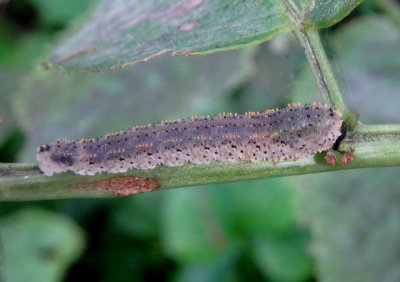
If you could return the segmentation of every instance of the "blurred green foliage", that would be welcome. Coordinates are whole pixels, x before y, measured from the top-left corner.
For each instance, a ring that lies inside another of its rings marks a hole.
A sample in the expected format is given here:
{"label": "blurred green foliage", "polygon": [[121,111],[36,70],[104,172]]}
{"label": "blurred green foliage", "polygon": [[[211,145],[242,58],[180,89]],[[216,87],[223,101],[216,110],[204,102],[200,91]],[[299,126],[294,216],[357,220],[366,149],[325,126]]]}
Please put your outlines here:
{"label": "blurred green foliage", "polygon": [[71,219],[53,212],[36,209],[25,208],[9,216],[1,218],[0,223],[0,234],[3,246],[4,264],[6,281],[36,281],[40,282],[51,281],[60,281],[64,273],[65,268],[81,253],[83,245],[83,234],[80,228]]}
{"label": "blurred green foliage", "polygon": [[[321,280],[326,281],[400,281],[400,259],[397,251],[400,245],[400,205],[399,168],[387,169],[369,169],[353,171],[336,172],[328,175],[324,174],[316,175],[315,177],[303,176],[296,179],[295,185],[299,186],[296,197],[300,217],[303,224],[310,226],[313,239],[311,246],[311,251],[314,255]],[[304,189],[307,184],[309,189]]]}
{"label": "blurred green foliage", "polygon": [[[381,169],[265,180],[163,191],[117,199],[71,200],[28,203],[4,203],[0,205],[1,264],[0,273],[12,282],[45,277],[50,281],[66,280],[125,281],[161,280],[180,281],[309,281],[316,278],[328,281],[397,281],[400,273],[397,251],[400,245],[398,169]],[[111,130],[123,130],[133,125],[195,114],[212,114],[221,111],[249,111],[282,106],[291,101],[311,101],[302,95],[316,92],[301,49],[292,37],[287,35],[255,48],[188,59],[166,57],[119,71],[81,76],[64,76],[42,70],[38,67],[56,33],[84,14],[93,1],[59,1],[31,0],[11,1],[0,5],[0,115],[4,121],[0,126],[0,161],[31,160],[36,146],[58,137],[76,138],[102,135]],[[377,16],[377,9],[370,1],[358,9],[349,21],[324,34],[347,99],[369,121],[398,121],[397,96],[399,70],[397,46],[400,32],[384,15]],[[25,138],[25,147],[20,150]]]}
{"label": "blurred green foliage", "polygon": [[[368,15],[348,23],[345,28],[330,35],[328,39],[330,50],[333,56],[332,63],[335,69],[343,93],[351,107],[360,112],[360,120],[365,123],[398,123],[400,117],[398,109],[400,102],[400,96],[396,93],[400,87],[400,67],[400,54],[397,49],[400,44],[400,34],[398,26],[388,18],[381,15]],[[318,90],[315,84],[310,83],[312,79],[311,69],[304,68],[295,83],[296,85],[293,95],[295,101],[305,102],[310,100],[310,92],[314,99],[318,99]]]}

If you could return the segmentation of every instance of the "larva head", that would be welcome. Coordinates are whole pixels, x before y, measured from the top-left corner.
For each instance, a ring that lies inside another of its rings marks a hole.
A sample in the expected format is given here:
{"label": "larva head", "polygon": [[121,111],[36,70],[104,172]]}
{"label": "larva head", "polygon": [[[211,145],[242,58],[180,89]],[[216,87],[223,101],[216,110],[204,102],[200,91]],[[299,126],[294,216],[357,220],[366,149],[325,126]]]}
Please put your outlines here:
{"label": "larva head", "polygon": [[49,176],[53,175],[55,173],[67,172],[76,160],[76,145],[75,147],[68,143],[64,141],[58,141],[50,145],[45,145],[38,147],[36,155],[36,159],[39,165],[40,170],[46,175]]}
{"label": "larva head", "polygon": [[289,145],[285,148],[277,148],[287,155],[300,155],[309,154],[313,152],[320,152],[331,148],[342,140],[346,132],[344,123],[341,117],[341,112],[332,108],[316,104],[302,106],[296,105],[283,109],[277,111],[269,114],[271,128],[277,135],[273,141]]}

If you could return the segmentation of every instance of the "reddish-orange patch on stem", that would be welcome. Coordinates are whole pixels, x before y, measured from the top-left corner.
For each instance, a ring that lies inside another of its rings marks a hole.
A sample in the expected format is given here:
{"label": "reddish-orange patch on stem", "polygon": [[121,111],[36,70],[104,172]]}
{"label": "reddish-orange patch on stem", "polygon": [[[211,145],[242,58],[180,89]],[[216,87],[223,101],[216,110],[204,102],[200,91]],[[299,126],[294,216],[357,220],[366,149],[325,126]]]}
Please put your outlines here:
{"label": "reddish-orange patch on stem", "polygon": [[152,179],[147,178],[135,177],[130,176],[128,177],[120,177],[103,180],[94,181],[87,183],[83,183],[74,185],[69,187],[75,189],[90,189],[113,194],[123,196],[132,194],[136,194],[148,192],[157,190],[161,187],[157,182]]}
{"label": "reddish-orange patch on stem", "polygon": [[324,159],[325,159],[326,164],[331,165],[332,165],[332,166],[336,164],[336,157],[332,152],[328,152],[325,157]]}
{"label": "reddish-orange patch on stem", "polygon": [[345,165],[350,163],[354,161],[354,156],[351,152],[347,152],[345,153],[344,153],[342,158],[341,165]]}

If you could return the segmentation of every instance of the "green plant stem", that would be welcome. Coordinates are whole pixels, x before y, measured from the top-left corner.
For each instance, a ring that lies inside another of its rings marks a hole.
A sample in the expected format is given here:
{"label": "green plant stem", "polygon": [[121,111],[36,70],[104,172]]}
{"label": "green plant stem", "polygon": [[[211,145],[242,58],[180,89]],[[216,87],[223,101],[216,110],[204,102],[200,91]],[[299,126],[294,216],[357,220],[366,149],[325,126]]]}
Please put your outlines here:
{"label": "green plant stem", "polygon": [[397,1],[391,0],[380,0],[376,1],[376,3],[397,25],[400,25],[400,5]]}
{"label": "green plant stem", "polygon": [[307,27],[304,32],[304,39],[306,42],[302,44],[306,46],[306,53],[311,66],[315,75],[318,80],[320,85],[321,91],[325,92],[324,94],[328,96],[330,101],[333,106],[341,110],[345,116],[349,113],[349,109],[347,103],[346,103],[340,90],[333,72],[329,61],[324,50],[318,31],[315,27]]}
{"label": "green plant stem", "polygon": [[361,123],[357,126],[356,130],[358,134],[361,134],[365,135],[370,134],[377,135],[400,134],[400,124],[385,124],[371,125],[361,124]]}
{"label": "green plant stem", "polygon": [[276,164],[265,161],[255,163],[246,161],[239,161],[232,163],[213,162],[207,165],[200,165],[186,164],[180,167],[167,167],[161,166],[151,170],[132,170],[122,174],[100,174],[93,176],[81,176],[70,173],[65,173],[48,177],[41,174],[36,165],[30,164],[0,164],[0,200],[35,200],[84,197],[110,197],[114,195],[92,190],[71,188],[71,186],[92,183],[96,181],[129,176],[151,178],[160,184],[160,189],[173,188],[206,184],[239,181],[244,180],[304,174],[341,170],[346,169],[372,167],[400,166],[400,135],[374,135],[374,139],[364,139],[368,141],[344,141],[341,146],[341,150],[347,151],[351,146],[355,158],[353,162],[344,166],[339,164],[332,166],[325,164],[323,153],[315,156],[302,157],[296,161],[282,161]]}
{"label": "green plant stem", "polygon": [[322,96],[327,103],[341,110],[346,118],[350,112],[348,106],[344,100],[342,93],[341,93],[329,61],[324,50],[317,28],[311,25],[307,25],[304,18],[302,18],[293,6],[290,1],[286,0],[280,0],[286,8],[292,23],[295,34],[305,49],[305,53],[315,76]]}

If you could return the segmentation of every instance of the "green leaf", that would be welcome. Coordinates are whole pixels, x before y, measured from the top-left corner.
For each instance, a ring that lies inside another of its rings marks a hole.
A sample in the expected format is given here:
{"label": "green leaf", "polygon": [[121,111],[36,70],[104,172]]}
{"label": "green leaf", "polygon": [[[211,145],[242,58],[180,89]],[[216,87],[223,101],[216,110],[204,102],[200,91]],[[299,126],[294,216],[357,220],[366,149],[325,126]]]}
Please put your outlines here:
{"label": "green leaf", "polygon": [[233,1],[229,0],[217,1],[191,0],[182,1],[172,0],[134,1],[129,2],[121,0],[112,2],[104,0],[99,3],[94,13],[86,23],[74,32],[70,31],[71,36],[55,48],[51,56],[49,65],[57,65],[67,71],[77,72],[94,71],[119,68],[140,62],[144,62],[157,56],[168,53],[175,55],[187,55],[206,54],[229,49],[234,49],[259,43],[267,40],[290,29],[290,23],[278,1],[266,0]]}
{"label": "green leaf", "polygon": [[310,256],[308,255],[306,250],[308,241],[308,237],[301,234],[297,234],[299,235],[284,239],[270,238],[257,238],[254,243],[254,247],[253,251],[255,260],[266,277],[270,277],[272,281],[306,281],[312,277],[313,273],[313,262]]}
{"label": "green leaf", "polygon": [[295,184],[300,187],[297,197],[298,208],[303,222],[311,227],[312,237],[312,243],[311,250],[316,260],[318,277],[322,281],[400,281],[400,275],[399,269],[400,259],[397,251],[400,247],[400,209],[399,168],[386,169],[372,169],[360,171],[349,171],[300,177],[296,178]]}
{"label": "green leaf", "polygon": [[253,73],[253,66],[249,63],[253,55],[252,50],[239,51],[216,54],[202,58],[179,58],[163,57],[141,66],[128,69],[124,69],[109,73],[88,74],[79,76],[61,75],[55,73],[41,71],[35,72],[24,80],[22,89],[16,98],[16,109],[20,120],[27,130],[28,134],[28,140],[27,149],[23,155],[23,160],[32,161],[36,147],[41,144],[51,142],[58,138],[75,138],[103,136],[107,131],[128,130],[136,124],[145,124],[162,120],[181,118],[195,114],[216,114],[225,102],[223,98],[232,88],[246,80]]}
{"label": "green leaf", "polygon": [[[335,24],[341,20],[349,14],[354,8],[360,4],[364,0],[317,0],[309,1],[311,0],[306,0],[302,3],[306,3],[303,8],[308,12],[306,19],[308,23],[314,25],[318,27],[328,27]],[[311,9],[311,12],[308,10]]]}
{"label": "green leaf", "polygon": [[[267,278],[281,279],[290,278],[294,281],[309,278],[311,274],[311,261],[305,250],[306,237],[296,228],[291,200],[291,188],[287,181],[280,179],[269,179],[271,180],[235,183],[215,186],[199,189],[190,189],[171,191],[166,195],[166,205],[163,214],[164,230],[163,235],[166,249],[171,256],[181,262],[193,266],[189,269],[200,271],[206,264],[218,264],[219,266],[216,270],[223,271],[223,264],[229,262],[230,269],[238,269],[237,258],[247,252],[253,252],[253,262]],[[187,276],[191,273],[183,273]],[[198,268],[194,267],[197,263]]]}
{"label": "green leaf", "polygon": [[83,235],[81,229],[73,222],[67,218],[47,211],[35,209],[25,209],[0,220],[0,234],[3,242],[5,274],[7,281],[30,281],[47,282],[60,281],[64,275],[66,270],[76,259],[81,253],[83,249]]}
{"label": "green leaf", "polygon": [[249,234],[261,234],[267,236],[281,238],[296,232],[294,215],[291,203],[291,188],[284,179],[272,179],[262,181],[238,183],[229,185],[229,190],[216,189],[212,193],[216,199],[214,204],[215,208],[222,217],[226,229],[234,236],[249,236]]}
{"label": "green leaf", "polygon": [[138,238],[142,238],[146,240],[150,240],[154,237],[158,237],[160,230],[160,213],[162,201],[167,191],[160,191],[156,193],[147,193],[124,199],[120,199],[117,209],[116,207],[111,214],[111,221],[115,229],[124,234]]}
{"label": "green leaf", "polygon": [[214,262],[224,256],[229,246],[220,222],[215,214],[215,210],[210,207],[208,190],[202,189],[186,189],[171,191],[166,196],[166,204],[162,220],[164,224],[164,232],[162,232],[165,248],[168,253],[177,260],[182,262],[203,261]]}

